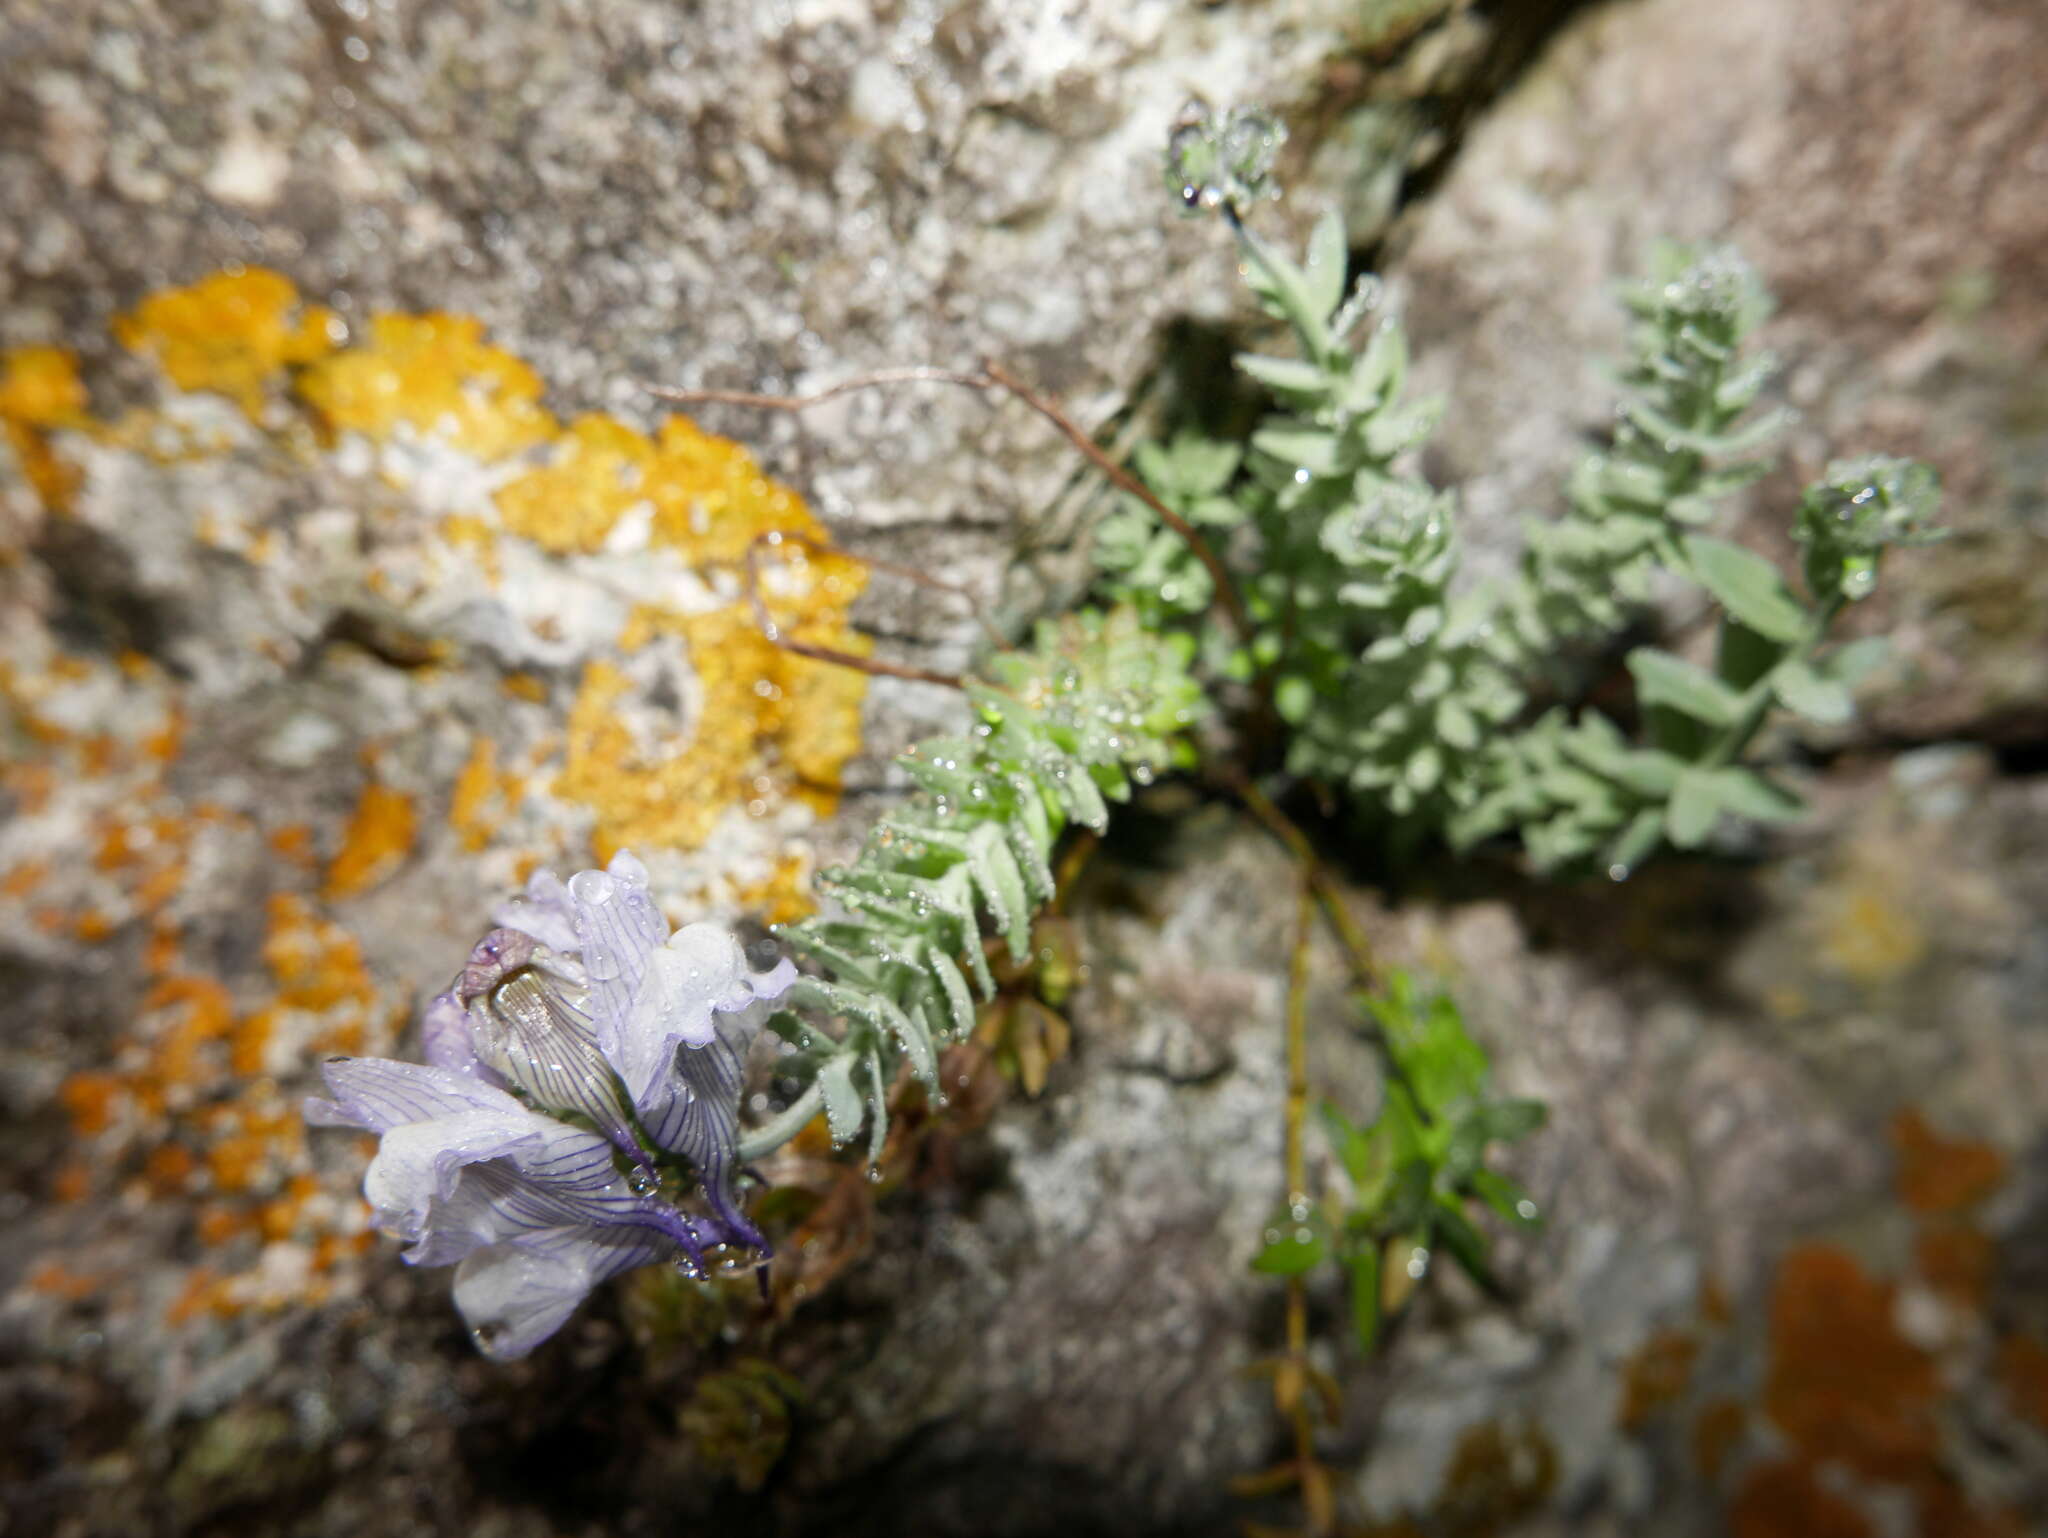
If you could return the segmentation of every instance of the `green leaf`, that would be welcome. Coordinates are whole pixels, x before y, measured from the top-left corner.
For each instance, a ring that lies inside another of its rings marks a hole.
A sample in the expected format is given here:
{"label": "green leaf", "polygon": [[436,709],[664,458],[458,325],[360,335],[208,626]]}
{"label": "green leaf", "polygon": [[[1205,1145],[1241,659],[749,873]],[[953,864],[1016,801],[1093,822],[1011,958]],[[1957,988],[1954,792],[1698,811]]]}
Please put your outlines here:
{"label": "green leaf", "polygon": [[1274,1226],[1280,1237],[1267,1243],[1252,1261],[1252,1269],[1262,1274],[1284,1277],[1298,1276],[1318,1266],[1327,1254],[1327,1239],[1321,1222],[1295,1222],[1289,1214],[1282,1213]]}
{"label": "green leaf", "polygon": [[1503,1218],[1524,1226],[1534,1226],[1542,1221],[1539,1213],[1523,1210],[1522,1203],[1529,1200],[1526,1190],[1512,1179],[1487,1169],[1480,1169],[1474,1173],[1470,1183],[1473,1191],[1485,1204]]}
{"label": "green leaf", "polygon": [[1889,639],[1882,636],[1870,636],[1848,642],[1833,649],[1817,663],[1817,670],[1826,677],[1846,688],[1852,689],[1873,670],[1883,663],[1890,651]]}
{"label": "green leaf", "polygon": [[1666,832],[1672,843],[1683,850],[1698,847],[1711,831],[1721,808],[1717,784],[1712,771],[1689,769],[1676,781],[1666,814]]}
{"label": "green leaf", "polygon": [[1665,705],[1690,718],[1715,727],[1732,726],[1743,712],[1741,696],[1707,672],[1669,653],[1642,646],[1631,651],[1625,659],[1645,705]]}
{"label": "green leaf", "polygon": [[1819,723],[1833,725],[1848,721],[1853,716],[1853,703],[1848,689],[1839,681],[1826,677],[1805,662],[1794,660],[1780,665],[1771,675],[1771,689],[1782,703],[1800,715]]}
{"label": "green leaf", "polygon": [[1722,808],[1737,815],[1764,822],[1781,822],[1796,819],[1805,809],[1799,799],[1745,768],[1729,767],[1711,772],[1714,783],[1714,794]]}
{"label": "green leaf", "polygon": [[1312,476],[1325,477],[1337,474],[1341,466],[1338,440],[1333,434],[1319,429],[1289,425],[1287,418],[1256,430],[1252,438],[1252,447],[1290,469],[1306,469]]}
{"label": "green leaf", "polygon": [[819,1070],[818,1081],[822,1090],[830,1136],[835,1148],[851,1140],[859,1131],[864,1115],[862,1097],[852,1081],[856,1062],[854,1054],[843,1052],[826,1060]]}
{"label": "green leaf", "polygon": [[1327,320],[1342,302],[1349,257],[1345,228],[1340,212],[1332,207],[1319,221],[1309,239],[1303,276],[1303,286],[1319,320]]}
{"label": "green leaf", "polygon": [[1351,1319],[1355,1338],[1361,1351],[1369,1354],[1376,1345],[1380,1327],[1381,1263],[1380,1246],[1374,1241],[1358,1245],[1349,1258]]}
{"label": "green leaf", "polygon": [[1274,707],[1283,721],[1296,726],[1308,717],[1314,705],[1315,691],[1309,680],[1299,675],[1291,674],[1280,678],[1275,685]]}
{"label": "green leaf", "polygon": [[1333,382],[1323,369],[1308,361],[1251,354],[1238,354],[1235,360],[1237,367],[1251,377],[1279,392],[1307,396],[1316,396],[1330,389]]}
{"label": "green leaf", "polygon": [[975,1012],[965,978],[954,961],[935,946],[927,949],[924,963],[938,981],[947,1006],[951,1022],[951,1033],[955,1039],[963,1039],[971,1033],[975,1024]]}
{"label": "green leaf", "polygon": [[1458,1208],[1456,1198],[1444,1198],[1437,1202],[1432,1213],[1435,1241],[1445,1249],[1473,1279],[1489,1292],[1498,1289],[1489,1266],[1487,1241]]}
{"label": "green leaf", "polygon": [[1492,1102],[1477,1109],[1472,1115],[1479,1125],[1485,1140],[1504,1143],[1514,1142],[1541,1128],[1547,1120],[1548,1108],[1544,1102],[1532,1099],[1519,1098]]}

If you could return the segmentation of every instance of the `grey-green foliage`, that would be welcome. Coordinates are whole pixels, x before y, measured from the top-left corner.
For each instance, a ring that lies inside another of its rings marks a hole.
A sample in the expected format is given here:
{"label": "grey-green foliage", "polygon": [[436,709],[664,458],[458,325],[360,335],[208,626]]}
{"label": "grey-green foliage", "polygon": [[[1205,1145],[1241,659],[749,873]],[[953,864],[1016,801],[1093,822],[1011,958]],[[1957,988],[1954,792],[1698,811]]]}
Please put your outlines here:
{"label": "grey-green foliage", "polygon": [[835,1036],[788,1012],[774,1026],[799,1049],[783,1067],[813,1081],[793,1107],[742,1142],[742,1155],[755,1157],[783,1141],[822,1105],[835,1143],[847,1141],[867,1122],[874,1152],[886,1134],[885,1096],[901,1061],[934,1093],[938,1050],[973,1029],[976,993],[986,999],[996,990],[984,950],[984,929],[1000,937],[1018,962],[1029,957],[1033,916],[1054,894],[1050,851],[1070,821],[1101,830],[1111,802],[1127,799],[1132,785],[1189,759],[1184,734],[1204,705],[1187,667],[1192,642],[1149,632],[1129,608],[1084,612],[1041,626],[1031,649],[992,656],[969,691],[978,720],[967,736],[922,742],[901,759],[920,790],[871,831],[856,861],[819,874],[820,891],[841,911],[789,926],[783,937],[825,971],[793,986],[788,1003],[842,1023]]}
{"label": "grey-green foliage", "polygon": [[1657,567],[1684,571],[1683,534],[1710,521],[1717,500],[1767,471],[1768,459],[1744,457],[1778,431],[1783,414],[1750,417],[1750,409],[1775,368],[1769,355],[1744,352],[1748,339],[1772,306],[1754,271],[1730,250],[1665,244],[1656,251],[1648,278],[1624,288],[1620,297],[1633,316],[1629,355],[1617,377],[1620,393],[1612,444],[1583,457],[1570,475],[1563,517],[1530,523],[1520,582],[1507,587],[1503,607],[1515,640],[1531,658],[1543,658],[1560,645],[1614,632],[1646,598]]}
{"label": "grey-green foliage", "polygon": [[[1436,827],[1461,845],[1513,830],[1543,869],[1590,862],[1624,875],[1666,838],[1685,848],[1704,842],[1723,813],[1768,820],[1793,815],[1797,801],[1740,762],[1767,713],[1778,705],[1821,721],[1841,720],[1870,647],[1821,651],[1829,622],[1873,577],[1880,548],[1922,538],[1935,499],[1931,472],[1900,460],[1837,467],[1807,496],[1797,529],[1807,551],[1807,594],[1798,597],[1764,558],[1704,533],[1720,500],[1770,467],[1755,452],[1781,420],[1753,410],[1773,366],[1746,346],[1771,304],[1755,273],[1732,251],[1664,246],[1646,279],[1622,292],[1633,321],[1612,442],[1573,469],[1560,518],[1534,525],[1516,578],[1493,589],[1459,590],[1455,499],[1404,468],[1435,423],[1438,403],[1403,398],[1407,345],[1395,320],[1373,315],[1372,281],[1346,291],[1346,234],[1334,214],[1318,224],[1299,263],[1268,248],[1240,221],[1224,181],[1193,204],[1219,206],[1240,243],[1245,279],[1267,312],[1290,326],[1296,356],[1242,355],[1239,367],[1270,391],[1279,409],[1258,428],[1235,478],[1227,449],[1187,437],[1140,460],[1141,470],[1175,509],[1221,532],[1257,629],[1233,670],[1265,680],[1288,733],[1286,768],[1382,807],[1409,828]],[[1599,713],[1557,710],[1523,721],[1530,686],[1568,694],[1582,683],[1571,666],[1642,611],[1660,578],[1699,587],[1725,614],[1713,669],[1644,647],[1627,657],[1643,722],[1639,739]],[[1208,588],[1150,513],[1130,501],[1097,551],[1112,590],[1161,625],[1191,614]]]}
{"label": "grey-green foliage", "polygon": [[[1370,326],[1376,290],[1369,284],[1346,290],[1347,249],[1342,221],[1333,214],[1320,224],[1300,265],[1269,250],[1242,228],[1248,280],[1270,313],[1290,323],[1299,356],[1243,355],[1239,367],[1271,391],[1281,408],[1253,432],[1242,476],[1230,483],[1234,462],[1210,443],[1188,436],[1138,462],[1153,489],[1178,512],[1215,530],[1249,524],[1251,561],[1241,580],[1257,633],[1235,664],[1240,675],[1269,671],[1278,712],[1289,725],[1288,769],[1375,798],[1397,813],[1437,822],[1474,800],[1481,743],[1519,709],[1522,695],[1504,668],[1485,598],[1450,594],[1457,561],[1451,502],[1395,462],[1426,439],[1440,410],[1438,401],[1403,397],[1408,352],[1401,328],[1386,319]],[[1149,611],[1160,619],[1195,608],[1189,561],[1167,550],[1176,537],[1133,500],[1121,510],[1096,549],[1113,593],[1142,605],[1154,575],[1165,575],[1180,601],[1170,609],[1153,599]]]}
{"label": "grey-green foliage", "polygon": [[1852,713],[1851,688],[1883,652],[1881,637],[1828,648],[1827,631],[1844,606],[1873,591],[1879,558],[1885,547],[1928,541],[1939,495],[1931,470],[1912,461],[1880,458],[1834,464],[1802,499],[1794,534],[1804,548],[1805,594],[1797,593],[1771,562],[1734,544],[1695,533],[1682,537],[1678,558],[1723,611],[1712,667],[1703,667],[1663,650],[1639,646],[1624,659],[1634,680],[1646,741],[1634,745],[1606,718],[1588,710],[1574,719],[1557,710],[1495,744],[1491,791],[1452,830],[1463,841],[1519,826],[1533,858],[1544,869],[1593,862],[1623,877],[1664,839],[1683,849],[1703,844],[1724,814],[1761,821],[1785,820],[1802,810],[1797,799],[1739,760],[1771,710],[1780,707],[1824,725],[1845,722]]}

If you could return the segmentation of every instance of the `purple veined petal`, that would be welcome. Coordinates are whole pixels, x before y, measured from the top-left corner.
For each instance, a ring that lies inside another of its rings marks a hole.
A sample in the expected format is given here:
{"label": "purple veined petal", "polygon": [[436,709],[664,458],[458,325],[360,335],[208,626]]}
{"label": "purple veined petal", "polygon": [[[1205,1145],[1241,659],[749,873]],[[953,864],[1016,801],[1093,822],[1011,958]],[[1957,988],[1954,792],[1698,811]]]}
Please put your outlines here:
{"label": "purple veined petal", "polygon": [[495,925],[521,931],[557,953],[574,952],[579,945],[574,906],[566,886],[552,871],[543,869],[532,874],[523,893],[500,905],[492,917]]}
{"label": "purple veined petal", "polygon": [[433,1233],[439,1213],[455,1200],[467,1167],[504,1157],[541,1141],[540,1119],[521,1109],[514,1115],[472,1110],[385,1129],[379,1147],[364,1176],[364,1195],[374,1209],[380,1228],[415,1245]]}
{"label": "purple veined petal", "polygon": [[312,1125],[353,1126],[380,1133],[402,1125],[475,1111],[490,1111],[523,1117],[531,1114],[504,1090],[448,1068],[380,1058],[335,1058],[323,1065],[323,1074],[333,1099],[308,1098],[303,1107],[306,1120]]}
{"label": "purple veined petal", "polygon": [[586,870],[572,876],[567,886],[575,909],[579,948],[586,979],[586,1005],[600,1050],[624,1073],[620,1052],[627,1018],[643,988],[649,958],[669,937],[669,926],[648,893],[644,866],[623,850],[614,857],[606,871]]}
{"label": "purple veined petal", "polygon": [[504,1080],[477,1057],[471,1037],[468,1014],[452,991],[435,996],[429,1003],[422,1017],[423,1052],[430,1065],[475,1079],[490,1086],[504,1088]]}
{"label": "purple veined petal", "polygon": [[453,1298],[480,1350],[495,1360],[508,1361],[523,1357],[558,1330],[595,1286],[625,1270],[666,1258],[676,1250],[671,1240],[655,1230],[635,1227],[564,1227],[537,1231],[471,1253],[457,1269]]}
{"label": "purple veined petal", "polygon": [[736,1204],[738,1109],[744,1086],[748,1051],[761,1029],[759,1013],[728,1013],[717,1020],[713,1040],[703,1046],[682,1049],[677,1060],[682,1092],[674,1100],[680,1114],[671,1114],[665,1146],[688,1160],[714,1212],[735,1236],[765,1253],[770,1245]]}
{"label": "purple veined petal", "polygon": [[410,1264],[431,1266],[455,1263],[479,1248],[516,1238],[525,1233],[564,1226],[644,1226],[675,1227],[673,1212],[633,1193],[612,1167],[610,1147],[594,1135],[563,1127],[540,1154],[530,1147],[512,1156],[464,1166],[447,1194],[431,1202],[409,1238],[413,1241],[403,1257]]}
{"label": "purple veined petal", "polygon": [[492,931],[476,946],[457,983],[454,1000],[464,1010],[469,1044],[484,1066],[543,1110],[581,1114],[595,1124],[624,1152],[646,1168],[653,1162],[633,1128],[631,1110],[615,1069],[601,1049],[586,1009],[589,997],[581,966],[566,962],[524,933],[503,928]]}

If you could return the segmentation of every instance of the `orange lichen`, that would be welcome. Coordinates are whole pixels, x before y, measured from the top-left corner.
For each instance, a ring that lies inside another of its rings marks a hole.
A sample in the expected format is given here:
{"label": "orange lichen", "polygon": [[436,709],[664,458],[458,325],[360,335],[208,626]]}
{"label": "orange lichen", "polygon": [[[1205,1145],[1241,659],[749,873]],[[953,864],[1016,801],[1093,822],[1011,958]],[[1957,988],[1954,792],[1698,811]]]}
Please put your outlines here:
{"label": "orange lichen", "polygon": [[2013,1409],[2044,1429],[2048,1429],[2048,1344],[2031,1335],[2014,1334],[2000,1344],[1997,1366],[1999,1380]]}
{"label": "orange lichen", "polygon": [[1899,1157],[1896,1182],[1899,1199],[1909,1209],[1919,1214],[1955,1213],[1965,1211],[1987,1197],[2002,1183],[2006,1170],[2005,1156],[1993,1145],[1966,1139],[1947,1140],[1937,1133],[1918,1111],[1908,1108],[1895,1115],[1889,1132]]}
{"label": "orange lichen", "polygon": [[1617,1421],[1623,1431],[1638,1431],[1654,1414],[1679,1400],[1688,1385],[1699,1348],[1697,1340],[1682,1331],[1665,1331],[1650,1335],[1624,1365],[1622,1377],[1623,1393]]}
{"label": "orange lichen", "polygon": [[1927,1226],[1916,1238],[1914,1247],[1915,1269],[1934,1291],[1972,1312],[1982,1307],[1987,1292],[1993,1267],[1994,1245],[1987,1235],[1963,1223]]}
{"label": "orange lichen", "polygon": [[1691,1446],[1694,1463],[1706,1479],[1717,1479],[1730,1454],[1741,1440],[1747,1425],[1747,1412],[1739,1402],[1731,1398],[1721,1397],[1709,1401],[1701,1407],[1691,1429]]}
{"label": "orange lichen", "polygon": [[82,1137],[91,1137],[106,1129],[111,1121],[116,1098],[120,1092],[120,1081],[112,1075],[102,1072],[86,1071],[71,1075],[59,1089],[59,1101],[70,1116],[75,1132]]}
{"label": "orange lichen", "polygon": [[152,358],[178,389],[225,394],[253,419],[260,417],[266,392],[285,367],[310,363],[332,350],[331,313],[318,305],[303,305],[295,287],[279,273],[261,267],[217,272],[186,287],[158,292],[112,323],[114,335],[127,349]]}
{"label": "orange lichen", "polygon": [[278,1003],[290,1007],[319,1011],[344,1002],[368,1005],[374,996],[359,942],[341,926],[318,915],[304,898],[292,893],[276,893],[268,903],[268,927],[262,955],[279,987]]}
{"label": "orange lichen", "polygon": [[355,896],[375,886],[394,873],[412,849],[416,833],[416,817],[410,797],[375,780],[365,785],[344,834],[342,845],[329,866],[322,894],[330,901]]}
{"label": "orange lichen", "polygon": [[547,686],[543,680],[530,673],[519,672],[505,675],[501,685],[509,696],[532,703],[545,704],[548,698]]}
{"label": "orange lichen", "polygon": [[1894,1321],[1894,1287],[1866,1274],[1852,1255],[1827,1245],[1807,1244],[1790,1251],[1781,1265],[1771,1305],[1772,1350],[1764,1398],[1766,1413],[1797,1449],[1814,1459],[1833,1459],[1875,1478],[1906,1479],[1931,1464],[1937,1443],[1932,1406],[1938,1387],[1934,1361],[1900,1334]]}
{"label": "orange lichen", "polygon": [[298,382],[298,393],[330,429],[355,431],[374,440],[386,439],[403,426],[490,461],[506,458],[551,438],[556,430],[553,418],[539,403],[543,385],[531,367],[511,354],[484,342],[482,322],[473,318],[432,311],[417,315],[382,313],[371,317],[368,341],[309,366]]}
{"label": "orange lichen", "polygon": [[1873,1538],[1873,1528],[1858,1509],[1822,1486],[1809,1465],[1793,1461],[1779,1461],[1754,1467],[1744,1480],[1730,1513],[1730,1528],[1733,1538]]}
{"label": "orange lichen", "polygon": [[1952,1479],[1931,1480],[1920,1488],[1917,1506],[1917,1532],[1921,1538],[2023,1538],[2028,1530],[2026,1523],[2011,1510],[1988,1514],[1978,1511],[1968,1503],[1965,1493]]}
{"label": "orange lichen", "polygon": [[169,1143],[152,1150],[144,1162],[143,1178],[155,1194],[162,1196],[172,1195],[184,1189],[198,1166],[189,1150],[180,1144]]}
{"label": "orange lichen", "polygon": [[0,877],[0,896],[18,900],[26,896],[46,879],[50,871],[49,861],[37,859],[28,861],[9,870],[4,877]]}
{"label": "orange lichen", "polygon": [[74,1203],[82,1201],[91,1194],[91,1175],[87,1167],[81,1163],[74,1161],[61,1166],[52,1177],[51,1191],[53,1199],[60,1203]]}
{"label": "orange lichen", "polygon": [[58,1261],[44,1261],[25,1279],[29,1290],[65,1301],[76,1302],[90,1296],[104,1285],[104,1277],[71,1271]]}
{"label": "orange lichen", "polygon": [[301,869],[310,870],[317,864],[318,858],[313,839],[313,830],[304,823],[294,823],[281,826],[270,833],[267,840],[269,846],[280,858]]}
{"label": "orange lichen", "polygon": [[466,849],[477,852],[487,847],[502,817],[515,805],[524,787],[524,777],[510,771],[500,772],[497,767],[495,741],[479,733],[473,743],[470,756],[457,777],[451,799],[449,822]]}

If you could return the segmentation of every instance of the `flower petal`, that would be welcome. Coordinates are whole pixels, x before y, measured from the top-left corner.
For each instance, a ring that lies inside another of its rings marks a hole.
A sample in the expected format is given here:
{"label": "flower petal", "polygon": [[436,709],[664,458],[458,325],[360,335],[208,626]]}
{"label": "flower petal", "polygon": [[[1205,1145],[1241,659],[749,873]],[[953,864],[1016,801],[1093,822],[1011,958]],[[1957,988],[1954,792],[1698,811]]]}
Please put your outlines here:
{"label": "flower petal", "polygon": [[622,1271],[673,1254],[674,1244],[650,1229],[564,1227],[538,1231],[472,1253],[457,1270],[453,1296],[480,1350],[497,1361],[517,1360],[554,1333],[595,1286]]}
{"label": "flower petal", "polygon": [[470,1034],[468,1016],[459,999],[452,992],[438,995],[430,1001],[422,1017],[423,1052],[430,1065],[463,1075],[495,1087],[503,1087],[503,1079],[477,1058]]}
{"label": "flower petal", "polygon": [[568,953],[578,949],[578,939],[574,905],[566,885],[551,871],[543,869],[532,874],[523,893],[502,904],[493,916],[493,922],[502,927],[518,930],[558,953]]}
{"label": "flower petal", "polygon": [[506,1091],[449,1068],[378,1058],[334,1058],[323,1065],[323,1075],[334,1100],[310,1098],[304,1103],[305,1118],[313,1125],[354,1126],[381,1133],[398,1126],[474,1111],[492,1111],[524,1117],[530,1114]]}
{"label": "flower petal", "polygon": [[649,896],[644,867],[630,854],[621,850],[606,870],[577,872],[567,883],[576,918],[578,947],[587,980],[586,1012],[590,1015],[599,1047],[614,1065],[623,1069],[620,1052],[626,1019],[642,989],[650,957],[669,936],[669,925]]}

